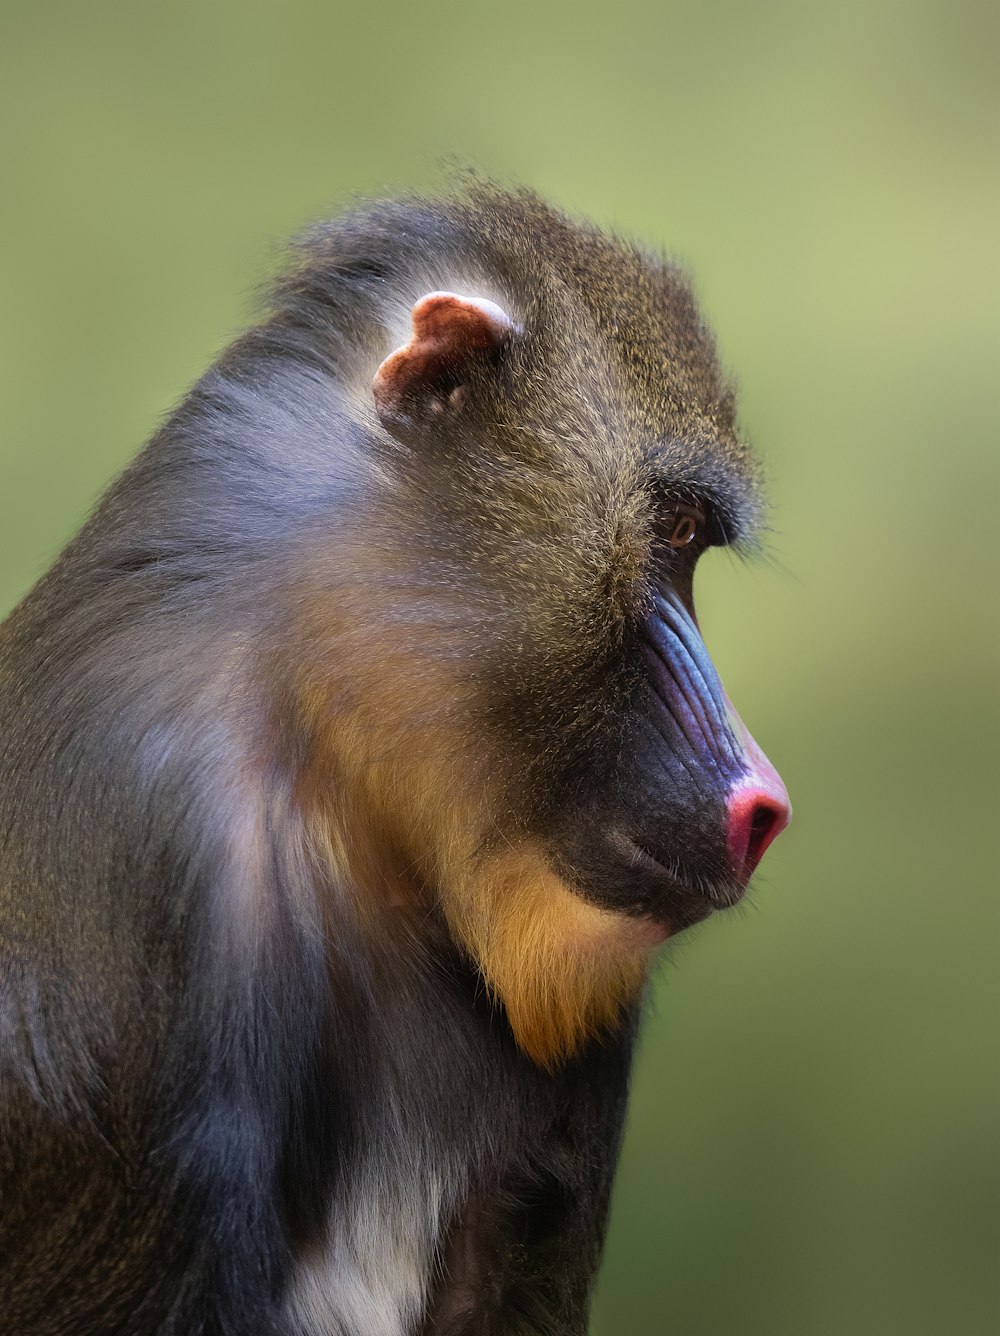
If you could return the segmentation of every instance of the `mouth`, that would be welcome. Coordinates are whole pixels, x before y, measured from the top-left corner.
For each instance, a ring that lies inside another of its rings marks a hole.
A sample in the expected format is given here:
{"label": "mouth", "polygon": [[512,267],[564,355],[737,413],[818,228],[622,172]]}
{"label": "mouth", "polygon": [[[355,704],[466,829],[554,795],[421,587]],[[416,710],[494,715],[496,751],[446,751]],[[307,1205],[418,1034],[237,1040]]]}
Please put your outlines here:
{"label": "mouth", "polygon": [[[730,880],[701,875],[684,868],[676,861],[653,853],[648,847],[624,832],[616,832],[612,839],[638,872],[654,876],[660,884],[663,893],[682,899],[685,909],[685,925],[707,917],[713,912],[732,907],[743,899],[747,883],[737,884]],[[695,912],[700,904],[702,912]]]}
{"label": "mouth", "polygon": [[596,824],[574,832],[574,840],[552,850],[554,869],[577,893],[594,904],[640,922],[658,925],[670,937],[722,910],[737,904],[744,894],[746,881],[733,875],[724,845],[713,853],[710,844],[700,856],[675,857],[647,844],[624,823],[601,827]]}

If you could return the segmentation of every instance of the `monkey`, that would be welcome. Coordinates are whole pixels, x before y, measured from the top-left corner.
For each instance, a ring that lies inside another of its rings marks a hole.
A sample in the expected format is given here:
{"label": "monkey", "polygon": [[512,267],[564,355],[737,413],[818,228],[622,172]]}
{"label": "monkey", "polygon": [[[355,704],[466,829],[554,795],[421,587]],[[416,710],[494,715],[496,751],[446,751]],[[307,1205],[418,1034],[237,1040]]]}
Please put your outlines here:
{"label": "monkey", "polygon": [[0,1311],[7,1336],[583,1336],[603,1242],[646,980],[660,944],[739,901],[762,854],[790,819],[786,788],[730,704],[697,629],[693,569],[708,547],[751,547],[765,519],[760,465],[735,426],[735,396],[685,274],[673,261],[561,212],[530,191],[473,178],[441,193],[364,203],[301,237],[261,319],[217,360],[100,500],[88,521],[0,630]]}

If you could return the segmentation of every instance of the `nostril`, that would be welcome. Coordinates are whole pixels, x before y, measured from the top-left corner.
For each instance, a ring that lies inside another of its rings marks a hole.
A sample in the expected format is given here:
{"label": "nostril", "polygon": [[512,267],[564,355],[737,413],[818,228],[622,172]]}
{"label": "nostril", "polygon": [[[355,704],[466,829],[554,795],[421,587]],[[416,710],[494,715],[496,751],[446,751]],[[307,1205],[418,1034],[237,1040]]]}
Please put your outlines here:
{"label": "nostril", "polygon": [[748,880],[769,846],[785,827],[790,819],[790,807],[784,794],[773,793],[751,788],[740,791],[731,798],[729,808],[729,844],[732,861],[737,874]]}
{"label": "nostril", "polygon": [[776,828],[779,820],[778,813],[769,806],[759,805],[754,809],[751,821],[747,859],[754,867],[758,863],[767,847],[778,832]]}

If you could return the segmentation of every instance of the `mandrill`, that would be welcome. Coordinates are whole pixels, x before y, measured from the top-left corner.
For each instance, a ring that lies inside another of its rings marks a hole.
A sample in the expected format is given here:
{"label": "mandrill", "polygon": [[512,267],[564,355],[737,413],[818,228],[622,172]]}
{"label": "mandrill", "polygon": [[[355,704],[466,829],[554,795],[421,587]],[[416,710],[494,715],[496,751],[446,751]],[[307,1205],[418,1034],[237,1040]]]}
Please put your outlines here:
{"label": "mandrill", "polygon": [[226,351],[103,498],[89,522],[0,630],[0,1305],[7,1336],[583,1336],[606,1225],[638,1015],[650,958],[663,940],[739,900],[756,865],[790,815],[784,786],[731,707],[699,635],[691,597],[695,564],[706,547],[748,543],[762,517],[756,465],[734,430],[734,400],[685,278],[671,263],[558,213],[533,195],[472,180],[444,199],[376,203],[311,232],[275,291],[269,317]]}

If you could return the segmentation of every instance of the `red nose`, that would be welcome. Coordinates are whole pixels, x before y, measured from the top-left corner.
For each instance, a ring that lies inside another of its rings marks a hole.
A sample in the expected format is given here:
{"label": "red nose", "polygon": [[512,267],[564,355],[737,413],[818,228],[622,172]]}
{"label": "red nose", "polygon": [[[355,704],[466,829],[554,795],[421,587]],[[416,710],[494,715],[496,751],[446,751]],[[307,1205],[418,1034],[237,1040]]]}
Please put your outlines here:
{"label": "red nose", "polygon": [[743,886],[747,883],[768,848],[790,821],[791,808],[787,791],[779,774],[750,733],[727,697],[726,703],[730,718],[741,741],[746,772],[730,793],[728,800],[728,848],[733,871]]}
{"label": "red nose", "polygon": [[770,844],[789,823],[791,812],[786,790],[775,772],[772,776],[751,775],[745,786],[741,786],[731,794],[728,806],[728,839],[730,855],[735,873],[743,881],[749,880]]}

